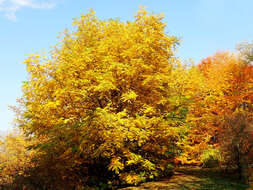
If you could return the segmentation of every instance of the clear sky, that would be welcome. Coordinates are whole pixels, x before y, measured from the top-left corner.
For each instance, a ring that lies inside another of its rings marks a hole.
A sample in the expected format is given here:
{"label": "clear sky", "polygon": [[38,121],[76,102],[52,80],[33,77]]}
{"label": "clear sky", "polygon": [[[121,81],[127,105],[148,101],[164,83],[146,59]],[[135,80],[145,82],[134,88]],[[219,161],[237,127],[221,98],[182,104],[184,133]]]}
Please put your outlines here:
{"label": "clear sky", "polygon": [[146,6],[148,11],[156,13],[164,13],[165,18],[164,20],[167,24],[167,32],[181,38],[182,42],[178,50],[178,56],[184,59],[192,58],[197,63],[203,58],[212,55],[217,51],[230,50],[234,50],[235,46],[240,42],[253,40],[253,0],[43,0],[0,0],[0,83],[1,87],[0,100],[0,130],[9,130],[12,126],[10,123],[15,115],[8,109],[8,105],[16,105],[16,99],[22,95],[21,91],[22,81],[26,80],[25,66],[21,64],[29,54],[49,50],[51,46],[56,45],[58,33],[67,28],[71,28],[72,18],[78,17],[83,13],[87,13],[90,8],[94,9],[98,17],[102,19],[113,18],[119,18],[124,21],[129,20],[133,20],[133,16],[138,9],[139,5]]}

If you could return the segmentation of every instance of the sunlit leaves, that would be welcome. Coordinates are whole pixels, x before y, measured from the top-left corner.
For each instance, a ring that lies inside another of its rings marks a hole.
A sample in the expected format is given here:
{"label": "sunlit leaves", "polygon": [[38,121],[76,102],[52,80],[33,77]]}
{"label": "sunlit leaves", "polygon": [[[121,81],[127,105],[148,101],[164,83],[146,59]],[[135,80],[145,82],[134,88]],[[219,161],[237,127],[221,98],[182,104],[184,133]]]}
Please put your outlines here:
{"label": "sunlit leaves", "polygon": [[0,169],[1,167],[0,174],[0,183],[1,185],[5,185],[12,184],[17,177],[20,176],[24,175],[24,173],[27,169],[31,169],[34,165],[32,164],[31,159],[33,158],[35,151],[31,150],[27,150],[27,147],[32,144],[31,143],[28,139],[26,139],[22,133],[16,131],[11,134],[8,134],[5,138],[4,136],[3,141],[0,142]]}
{"label": "sunlit leaves", "polygon": [[[25,62],[29,76],[28,80],[23,87],[23,98],[25,102],[24,107],[22,126],[33,138],[44,137],[44,141],[38,149],[45,154],[53,155],[53,159],[60,159],[70,163],[87,163],[91,165],[98,159],[104,159],[110,164],[105,166],[116,174],[128,173],[125,178],[120,174],[120,178],[128,183],[135,183],[139,182],[136,176],[148,172],[140,178],[146,179],[152,173],[156,173],[163,168],[164,160],[172,160],[173,155],[169,155],[167,149],[176,145],[179,130],[176,129],[182,126],[187,111],[186,107],[181,109],[183,98],[172,100],[179,90],[177,86],[169,83],[174,80],[173,67],[179,63],[174,54],[174,49],[178,42],[176,37],[167,35],[164,31],[166,25],[162,21],[162,16],[149,13],[141,8],[133,22],[123,22],[111,19],[103,21],[98,19],[93,11],[74,20],[73,24],[76,30],[72,32],[65,30],[61,42],[50,52],[52,56],[47,58],[42,55],[31,55]],[[167,117],[172,110],[175,116],[181,118],[181,124]],[[132,168],[137,168],[132,176]],[[29,118],[25,117],[29,112]]]}

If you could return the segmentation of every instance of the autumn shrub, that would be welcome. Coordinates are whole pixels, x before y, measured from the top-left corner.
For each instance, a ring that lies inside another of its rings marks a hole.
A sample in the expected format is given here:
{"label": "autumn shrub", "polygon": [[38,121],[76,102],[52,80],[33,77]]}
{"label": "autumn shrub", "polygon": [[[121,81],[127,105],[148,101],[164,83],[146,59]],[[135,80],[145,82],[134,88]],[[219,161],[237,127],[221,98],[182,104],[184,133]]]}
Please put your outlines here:
{"label": "autumn shrub", "polygon": [[18,120],[19,125],[31,139],[39,139],[38,143],[31,147],[39,152],[35,160],[37,164],[51,168],[55,168],[57,175],[62,176],[64,180],[74,181],[81,184],[87,184],[105,178],[108,183],[116,183],[137,184],[143,181],[153,179],[163,175],[171,173],[175,156],[181,151],[177,143],[184,135],[186,130],[185,122],[188,100],[186,93],[179,94],[184,83],[177,85],[176,75],[175,71],[179,68],[180,63],[173,53],[178,41],[176,37],[167,35],[164,30],[166,25],[162,21],[162,16],[148,13],[141,8],[136,15],[134,21],[128,22],[123,22],[119,20],[99,20],[92,11],[79,19],[75,19],[73,25],[77,28],[74,32],[65,31],[61,40],[51,52],[51,56],[47,57],[42,55],[32,55],[25,60],[29,77],[23,87],[22,108]]}
{"label": "autumn shrub", "polygon": [[201,154],[201,162],[203,163],[203,167],[211,168],[213,167],[217,167],[223,162],[223,158],[221,153],[219,149],[216,147],[211,146],[209,147]]}
{"label": "autumn shrub", "polygon": [[238,111],[230,116],[226,116],[223,127],[223,135],[221,136],[220,147],[223,152],[225,161],[228,165],[237,168],[240,180],[246,183],[249,183],[250,174],[249,171],[250,164],[253,162],[253,137],[252,133],[253,129],[253,124],[251,116],[251,113],[247,113],[246,111]]}

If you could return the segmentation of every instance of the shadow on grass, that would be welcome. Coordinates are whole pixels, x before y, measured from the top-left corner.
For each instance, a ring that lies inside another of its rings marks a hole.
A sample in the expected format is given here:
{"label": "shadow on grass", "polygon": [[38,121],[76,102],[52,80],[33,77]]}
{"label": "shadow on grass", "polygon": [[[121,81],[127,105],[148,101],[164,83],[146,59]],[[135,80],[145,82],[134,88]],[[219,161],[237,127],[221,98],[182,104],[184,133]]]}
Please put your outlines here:
{"label": "shadow on grass", "polygon": [[190,169],[185,168],[183,169],[178,171],[185,175],[186,178],[195,176],[196,177],[195,181],[189,182],[180,187],[180,190],[194,189],[195,190],[246,190],[250,188],[250,186],[248,185],[243,184],[238,181],[238,176],[236,172],[236,170],[230,170],[226,171],[226,172],[220,169],[212,169],[194,168],[196,169],[188,168]]}
{"label": "shadow on grass", "polygon": [[[178,190],[246,190],[250,187],[247,185],[241,184],[231,181],[227,179],[210,178],[206,178],[199,181],[189,182],[185,184],[179,186]],[[170,189],[169,186],[168,189]]]}
{"label": "shadow on grass", "polygon": [[123,190],[148,190],[146,189],[155,190],[248,190],[250,187],[247,185],[242,184],[236,181],[237,175],[232,170],[228,173],[224,173],[223,171],[219,170],[211,170],[199,168],[199,169],[193,168],[195,169],[189,168],[185,168],[181,169],[177,169],[174,175],[170,178],[166,178],[160,181],[144,183],[137,187],[128,187]]}

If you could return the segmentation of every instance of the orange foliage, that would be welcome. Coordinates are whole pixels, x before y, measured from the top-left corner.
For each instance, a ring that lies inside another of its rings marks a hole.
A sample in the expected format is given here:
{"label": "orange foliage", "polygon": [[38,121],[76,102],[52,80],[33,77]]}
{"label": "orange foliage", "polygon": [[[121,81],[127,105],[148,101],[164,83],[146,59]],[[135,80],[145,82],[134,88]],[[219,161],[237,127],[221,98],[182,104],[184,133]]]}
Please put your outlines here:
{"label": "orange foliage", "polygon": [[234,112],[247,111],[248,114],[252,115],[253,109],[253,66],[244,62],[238,55],[227,52],[221,52],[202,60],[201,64],[198,65],[198,69],[203,76],[203,78],[199,77],[203,82],[201,88],[195,90],[195,96],[192,97],[192,101],[187,118],[188,123],[191,127],[187,139],[188,139],[184,146],[184,153],[179,157],[185,163],[194,164],[201,164],[200,156],[211,144],[217,146],[217,137],[222,135],[222,128],[225,117],[231,116]]}

